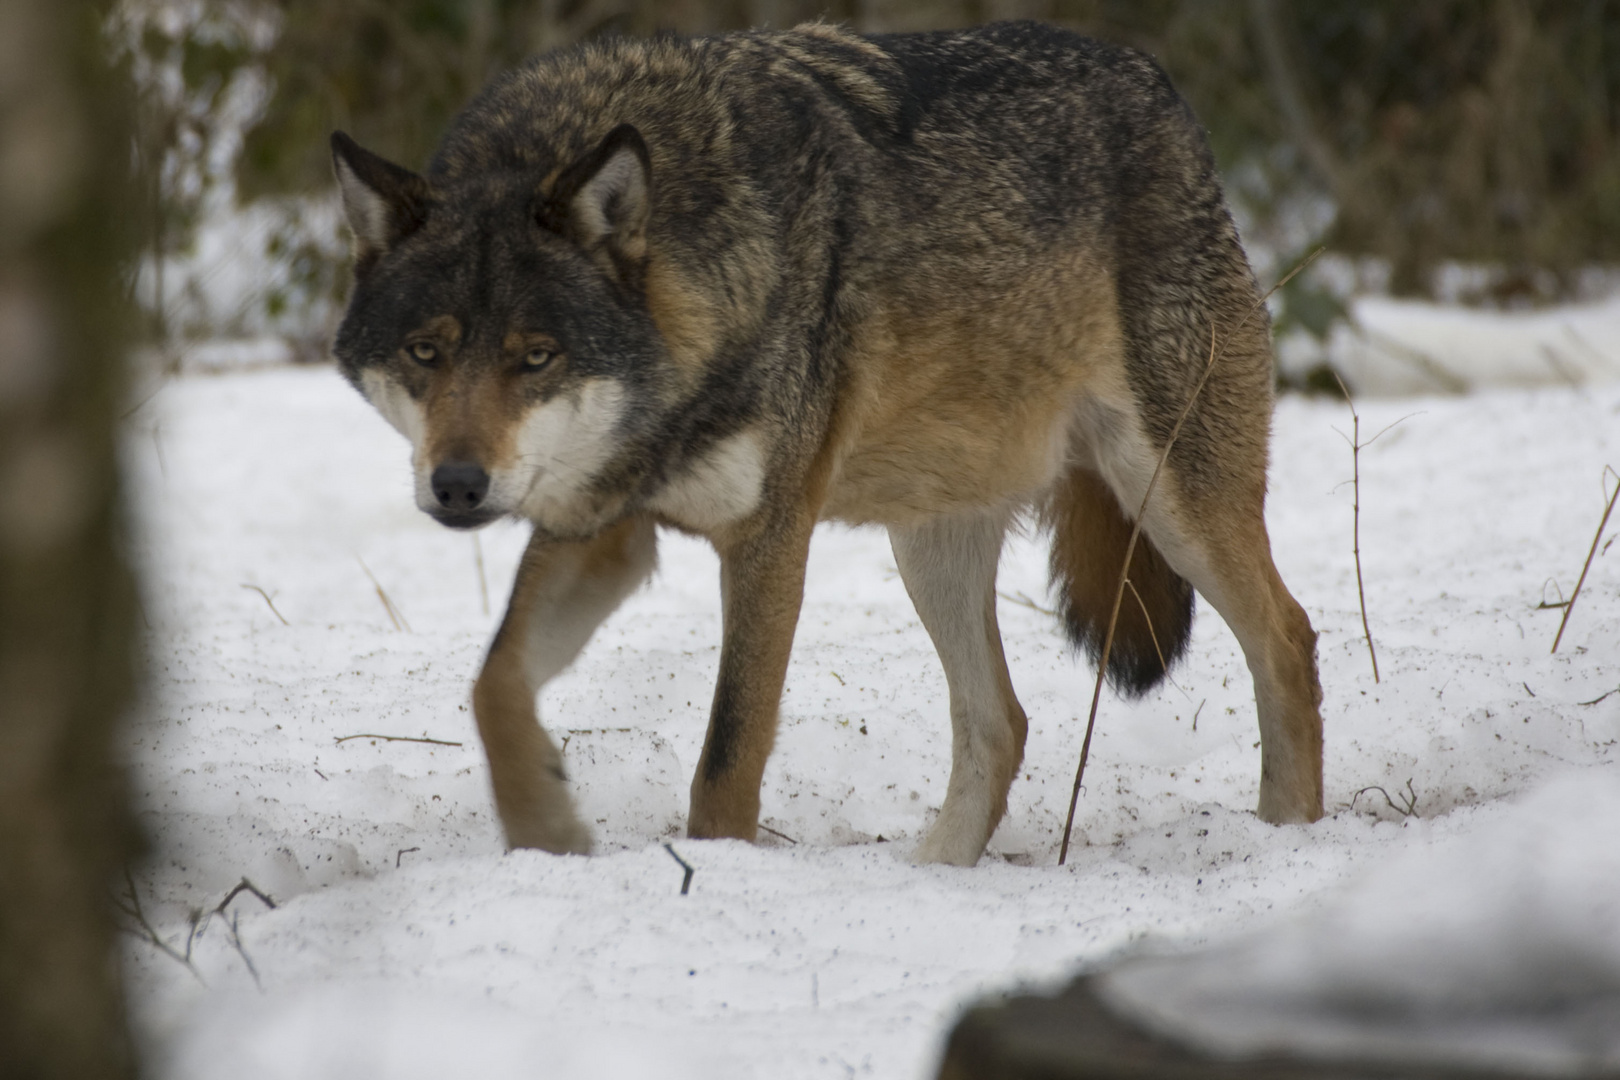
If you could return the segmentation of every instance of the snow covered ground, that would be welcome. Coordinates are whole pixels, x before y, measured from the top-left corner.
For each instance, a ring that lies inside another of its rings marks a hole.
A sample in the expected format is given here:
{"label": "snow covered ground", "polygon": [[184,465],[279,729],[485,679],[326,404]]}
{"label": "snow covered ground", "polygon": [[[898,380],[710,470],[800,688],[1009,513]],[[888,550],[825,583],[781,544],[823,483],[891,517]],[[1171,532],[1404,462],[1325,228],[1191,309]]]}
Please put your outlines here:
{"label": "snow covered ground", "polygon": [[[1278,566],[1320,631],[1329,817],[1311,827],[1270,827],[1253,818],[1259,759],[1250,682],[1235,640],[1205,604],[1175,684],[1129,705],[1106,695],[1068,866],[1054,865],[1092,678],[1069,654],[1048,615],[1040,538],[1015,541],[1003,556],[1001,621],[1014,680],[1032,723],[1023,776],[986,858],[974,870],[911,867],[905,859],[941,801],[949,766],[944,680],[879,533],[826,529],[817,536],[775,755],[766,774],[761,845],[683,839],[686,790],[703,735],[719,640],[716,560],[700,542],[665,535],[658,577],[619,611],[541,702],[599,846],[593,858],[503,852],[466,699],[525,534],[499,525],[474,538],[439,528],[412,507],[405,444],[329,369],[274,369],[172,380],[130,418],[127,444],[151,637],[152,697],[129,730],[134,790],[154,855],[132,878],[146,920],[183,962],[132,934],[125,955],[136,1026],[157,1075],[179,1078],[674,1077],[928,1077],[952,1019],[975,995],[1051,981],[1127,953],[1216,943],[1327,905],[1376,866],[1489,834],[1517,794],[1575,770],[1615,779],[1620,710],[1620,544],[1596,558],[1557,655],[1548,655],[1561,610],[1537,605],[1570,593],[1602,510],[1601,468],[1620,463],[1620,388],[1613,384],[1363,403],[1363,437],[1397,423],[1361,455],[1361,547],[1382,683],[1374,684],[1356,602],[1347,408],[1293,397],[1278,404],[1269,513]],[[273,911],[245,890],[216,910],[244,876],[277,903]],[[688,896],[665,841],[695,869]]]}

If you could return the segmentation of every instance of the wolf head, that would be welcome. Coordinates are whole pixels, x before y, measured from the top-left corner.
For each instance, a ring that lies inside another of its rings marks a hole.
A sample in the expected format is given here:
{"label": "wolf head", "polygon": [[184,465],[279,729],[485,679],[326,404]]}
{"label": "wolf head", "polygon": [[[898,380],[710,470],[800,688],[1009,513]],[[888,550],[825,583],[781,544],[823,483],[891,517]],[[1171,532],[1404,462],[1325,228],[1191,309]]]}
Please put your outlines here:
{"label": "wolf head", "polygon": [[334,167],[355,244],[354,287],[334,348],[344,374],[412,444],[417,506],[447,526],[472,529],[504,515],[522,515],[558,536],[587,536],[621,512],[629,487],[620,476],[638,419],[655,396],[665,350],[643,297],[652,178],[648,150],[636,128],[622,124],[579,159],[544,176],[519,170],[460,181],[442,188],[363,149],[342,132],[332,135]]}

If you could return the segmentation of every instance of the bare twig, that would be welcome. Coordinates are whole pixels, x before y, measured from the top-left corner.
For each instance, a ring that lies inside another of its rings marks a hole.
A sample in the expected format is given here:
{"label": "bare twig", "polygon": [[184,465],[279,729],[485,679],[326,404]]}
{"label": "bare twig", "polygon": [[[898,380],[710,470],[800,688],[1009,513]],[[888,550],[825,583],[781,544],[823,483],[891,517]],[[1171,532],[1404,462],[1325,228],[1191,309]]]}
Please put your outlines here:
{"label": "bare twig", "polygon": [[400,868],[403,854],[419,852],[421,850],[419,846],[399,849],[396,854],[396,869]]}
{"label": "bare twig", "polygon": [[768,833],[797,846],[798,841],[784,833],[761,823],[757,827]]}
{"label": "bare twig", "polygon": [[1620,499],[1620,473],[1616,473],[1612,467],[1606,465],[1602,477],[1606,487],[1608,474],[1614,474],[1617,481],[1614,494],[1609,496],[1605,510],[1593,539],[1592,544],[1575,587],[1565,608],[1551,652],[1556,653],[1558,647],[1594,556],[1617,500]]}
{"label": "bare twig", "polygon": [[1349,391],[1342,380],[1335,371],[1334,376],[1352,413],[1353,423],[1353,437],[1349,441],[1352,448],[1354,497],[1353,508],[1353,551],[1357,577],[1360,612],[1376,685],[1380,682],[1375,649],[1368,620],[1364,591],[1363,574],[1359,550],[1359,451],[1362,447],[1359,437],[1359,416]]}
{"label": "bare twig", "polygon": [[166,386],[168,381],[167,377],[160,375],[156,386],[137,403],[119,416],[119,422],[128,419],[147,405]]}
{"label": "bare twig", "polygon": [[113,896],[114,905],[124,914],[133,920],[139,928],[139,933],[128,927],[123,928],[127,932],[151,943],[162,952],[183,965],[206,987],[206,982],[191,960],[191,943],[197,932],[197,917],[193,918],[184,953],[175,948],[161,937],[145,916],[131,872],[126,865],[123,872],[127,890],[127,897]]}
{"label": "bare twig", "polygon": [[1598,704],[1612,695],[1620,692],[1620,686],[1614,689],[1609,691],[1590,701],[1576,703],[1581,706],[1593,706]]}
{"label": "bare twig", "polygon": [[1352,811],[1359,796],[1369,791],[1377,791],[1383,796],[1390,808],[1406,817],[1416,816],[1417,805],[1419,800],[1410,777],[1405,783],[1406,793],[1397,792],[1400,803],[1396,802],[1381,785],[1369,785],[1359,790],[1353,795],[1350,805]]}
{"label": "bare twig", "polygon": [[237,885],[233,887],[200,925],[194,927],[194,935],[199,936],[216,915],[224,921],[229,933],[232,946],[243,960],[257,987],[262,991],[262,982],[259,974],[241,939],[237,914],[232,911],[227,918],[227,909],[234,899],[244,892],[250,893],[269,909],[273,910],[278,906],[273,899],[244,876]]}
{"label": "bare twig", "polygon": [[263,991],[262,981],[254,963],[246,950],[239,933],[238,918],[235,913],[231,913],[226,923],[232,945],[244,962],[257,987]]}
{"label": "bare twig", "polygon": [[689,889],[694,873],[694,868],[678,855],[670,843],[666,843],[662,845],[669,854],[684,870],[684,875],[679,895],[688,895]]}
{"label": "bare twig", "polygon": [[1204,705],[1207,704],[1207,699],[1203,699],[1193,714],[1192,721],[1192,731],[1196,733],[1198,718]]}
{"label": "bare twig", "polygon": [[403,615],[390,599],[381,585],[363,561],[357,555],[357,561],[366,575],[373,585],[378,596],[396,630],[410,632],[410,627]]}
{"label": "bare twig", "polygon": [[290,624],[274,605],[272,597],[264,589],[259,586],[247,583],[242,583],[240,587],[257,592],[265,601],[272,612],[284,626],[289,626]]}
{"label": "bare twig", "polygon": [[1098,662],[1096,679],[1084,738],[1065,825],[1058,864],[1064,865],[1070,840],[1075,811],[1092,740],[1102,687],[1106,673],[1130,565],[1150,500],[1178,436],[1219,360],[1234,337],[1277,290],[1302,271],[1323,252],[1324,248],[1318,248],[1299,263],[1255,302],[1217,348],[1215,324],[1210,327],[1210,352],[1204,370],[1170,432],[1147,486],[1133,524],[1120,570],[1116,594]]}
{"label": "bare twig", "polygon": [[457,747],[461,747],[463,742],[442,740],[426,737],[416,737],[394,736],[370,733],[361,733],[336,738],[335,743],[340,744],[346,741],[358,739],[371,739],[395,742],[408,742]]}
{"label": "bare twig", "polygon": [[272,898],[254,885],[251,881],[244,876],[231,890],[216,908],[215,913],[223,913],[226,907],[239,895],[244,892],[248,892],[258,899],[269,909],[274,910],[278,906]]}

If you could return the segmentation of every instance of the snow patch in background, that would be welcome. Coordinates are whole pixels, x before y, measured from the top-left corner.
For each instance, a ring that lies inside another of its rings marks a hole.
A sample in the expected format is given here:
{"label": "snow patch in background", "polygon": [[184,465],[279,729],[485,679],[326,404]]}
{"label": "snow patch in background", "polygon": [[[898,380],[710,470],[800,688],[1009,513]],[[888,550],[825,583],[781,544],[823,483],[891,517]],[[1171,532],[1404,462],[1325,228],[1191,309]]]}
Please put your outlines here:
{"label": "snow patch in background", "polygon": [[1392,397],[1441,393],[1455,394],[1487,388],[1556,386],[1575,387],[1620,381],[1620,296],[1592,304],[1564,306],[1529,312],[1490,312],[1424,302],[1367,296],[1349,301],[1350,321],[1334,326],[1325,347],[1300,333],[1277,342],[1277,364],[1283,376],[1297,383],[1325,359],[1357,395]]}

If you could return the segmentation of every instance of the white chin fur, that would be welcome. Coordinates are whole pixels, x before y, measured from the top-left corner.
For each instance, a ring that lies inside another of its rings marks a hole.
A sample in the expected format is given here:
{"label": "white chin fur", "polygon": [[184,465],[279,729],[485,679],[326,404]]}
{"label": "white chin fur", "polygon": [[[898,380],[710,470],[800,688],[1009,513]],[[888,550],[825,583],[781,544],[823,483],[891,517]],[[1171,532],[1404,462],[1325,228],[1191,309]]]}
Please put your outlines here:
{"label": "white chin fur", "polygon": [[616,380],[599,378],[588,380],[571,393],[561,395],[529,411],[517,434],[513,465],[492,473],[489,504],[506,512],[508,507],[540,524],[563,531],[577,528],[595,513],[585,493],[618,446],[615,436],[624,412],[624,390]]}

